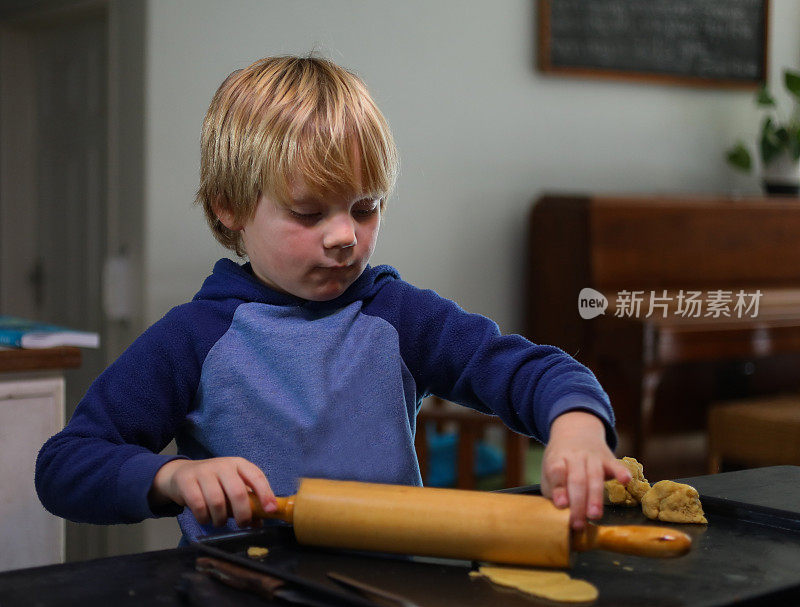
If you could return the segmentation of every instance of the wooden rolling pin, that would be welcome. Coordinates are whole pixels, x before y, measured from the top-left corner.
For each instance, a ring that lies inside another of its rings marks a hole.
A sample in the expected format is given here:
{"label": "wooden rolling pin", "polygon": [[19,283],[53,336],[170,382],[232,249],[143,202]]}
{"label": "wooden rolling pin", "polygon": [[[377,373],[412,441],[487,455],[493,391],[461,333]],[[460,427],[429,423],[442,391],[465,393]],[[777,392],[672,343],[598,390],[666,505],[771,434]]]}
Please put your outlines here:
{"label": "wooden rolling pin", "polygon": [[297,495],[277,498],[278,510],[274,513],[265,513],[254,495],[250,496],[255,517],[280,519],[293,524],[296,538],[300,544],[534,566],[570,567],[572,550],[600,549],[649,557],[670,557],[684,555],[691,547],[691,538],[682,532],[663,527],[643,526],[605,526],[591,525],[579,532],[570,531],[569,510],[556,508],[549,499],[537,496],[315,479],[302,479]]}

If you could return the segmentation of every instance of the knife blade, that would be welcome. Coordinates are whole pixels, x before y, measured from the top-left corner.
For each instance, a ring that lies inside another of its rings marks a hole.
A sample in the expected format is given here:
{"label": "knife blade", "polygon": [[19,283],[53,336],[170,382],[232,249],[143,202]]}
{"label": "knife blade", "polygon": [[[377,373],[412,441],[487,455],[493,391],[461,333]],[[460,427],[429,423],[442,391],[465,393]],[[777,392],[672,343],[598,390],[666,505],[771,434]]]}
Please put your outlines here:
{"label": "knife blade", "polygon": [[251,571],[284,581],[289,589],[301,591],[313,599],[321,601],[328,607],[381,607],[373,601],[351,591],[346,591],[317,582],[310,578],[299,575],[272,564],[254,560],[202,542],[193,542],[191,546],[217,560],[236,565],[246,570]]}
{"label": "knife blade", "polygon": [[313,592],[305,588],[293,586],[284,580],[229,562],[211,557],[197,557],[195,569],[231,587],[241,590],[250,592],[270,600],[279,600],[290,604],[308,607],[332,607],[352,605],[349,601],[326,597],[315,596]]}
{"label": "knife blade", "polygon": [[345,587],[352,590],[356,590],[368,598],[382,605],[390,607],[419,607],[417,604],[402,596],[390,592],[336,572],[331,571],[327,573],[328,577]]}
{"label": "knife blade", "polygon": [[210,557],[197,557],[195,569],[229,586],[240,590],[247,591],[271,600],[278,600],[292,604],[308,607],[329,607],[333,604],[328,600],[321,600],[312,596],[309,592],[291,587],[283,580],[258,572],[250,570],[235,564]]}

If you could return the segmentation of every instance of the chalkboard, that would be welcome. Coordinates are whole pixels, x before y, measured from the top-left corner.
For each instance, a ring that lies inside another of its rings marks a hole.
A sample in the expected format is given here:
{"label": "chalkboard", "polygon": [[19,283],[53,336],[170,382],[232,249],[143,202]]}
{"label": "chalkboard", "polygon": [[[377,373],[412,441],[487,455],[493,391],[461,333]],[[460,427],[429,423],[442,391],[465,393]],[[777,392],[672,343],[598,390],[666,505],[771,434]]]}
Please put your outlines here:
{"label": "chalkboard", "polygon": [[659,81],[676,84],[753,88],[766,81],[769,0],[539,0],[539,67],[544,71],[553,73]]}

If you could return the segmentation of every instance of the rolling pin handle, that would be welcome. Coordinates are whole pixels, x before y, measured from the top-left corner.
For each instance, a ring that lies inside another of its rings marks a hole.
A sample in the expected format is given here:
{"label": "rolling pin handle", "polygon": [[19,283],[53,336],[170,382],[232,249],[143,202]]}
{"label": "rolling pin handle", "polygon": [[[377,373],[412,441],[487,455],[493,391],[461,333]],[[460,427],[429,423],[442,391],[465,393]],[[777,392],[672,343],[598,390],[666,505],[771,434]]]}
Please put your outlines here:
{"label": "rolling pin handle", "polygon": [[295,495],[284,497],[276,497],[278,509],[274,512],[266,512],[262,507],[257,496],[251,492],[249,497],[254,519],[278,519],[289,523],[293,523]]}
{"label": "rolling pin handle", "polygon": [[680,531],[663,527],[630,525],[622,526],[601,526],[590,524],[582,530],[573,532],[572,539],[572,548],[577,551],[583,551],[593,549],[599,549],[640,556],[663,558],[682,556],[687,553],[691,547],[692,540],[688,535]]}

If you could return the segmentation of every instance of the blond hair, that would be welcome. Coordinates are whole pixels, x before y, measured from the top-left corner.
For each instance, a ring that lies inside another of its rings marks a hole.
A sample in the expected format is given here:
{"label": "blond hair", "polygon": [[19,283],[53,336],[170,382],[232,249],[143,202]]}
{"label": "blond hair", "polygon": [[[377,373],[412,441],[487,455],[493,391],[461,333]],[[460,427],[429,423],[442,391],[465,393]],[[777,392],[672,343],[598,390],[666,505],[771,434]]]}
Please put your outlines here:
{"label": "blond hair", "polygon": [[[242,257],[245,253],[239,233],[224,226],[217,216],[219,210],[229,211],[238,223],[252,219],[262,192],[284,206],[291,203],[290,190],[292,179],[300,176],[313,194],[320,195],[333,191],[348,191],[380,198],[382,207],[395,184],[398,168],[397,152],[388,124],[359,77],[326,59],[315,57],[280,56],[262,59],[230,74],[215,93],[205,117],[201,138],[201,179],[195,203],[202,206],[216,240]],[[360,165],[362,174],[356,176],[356,167]]]}

